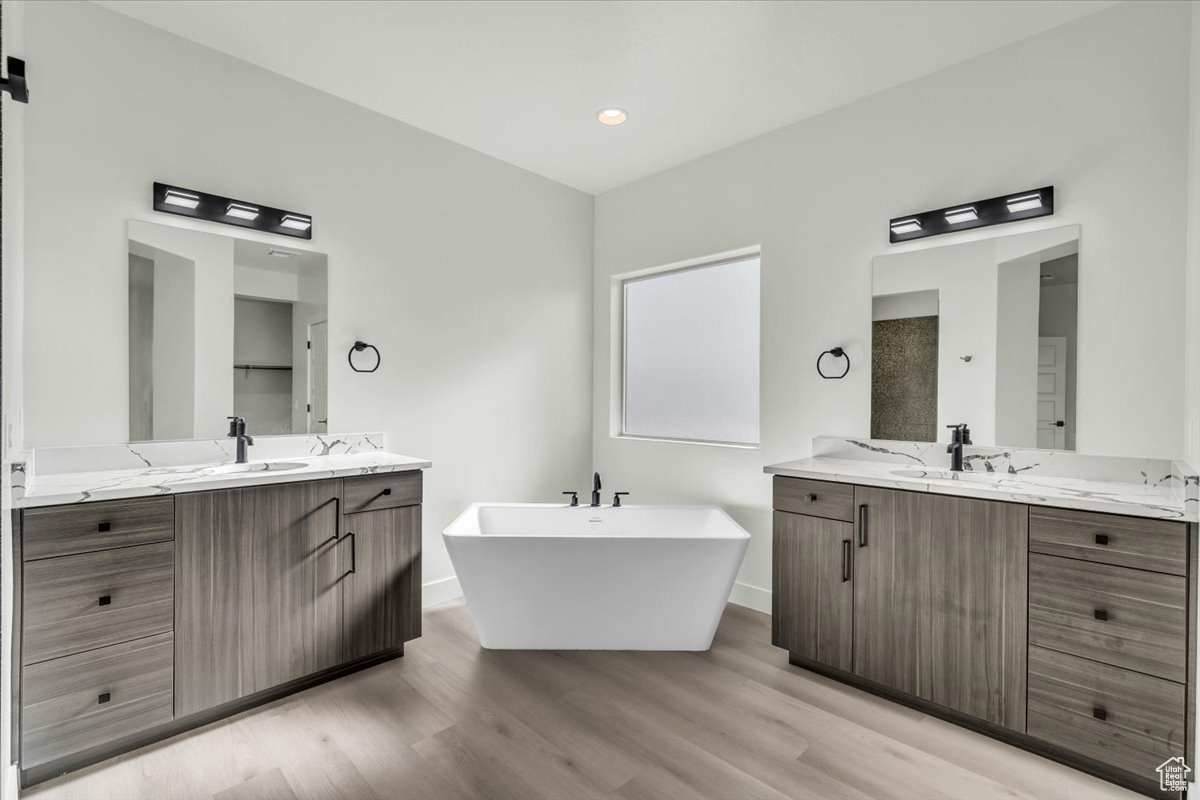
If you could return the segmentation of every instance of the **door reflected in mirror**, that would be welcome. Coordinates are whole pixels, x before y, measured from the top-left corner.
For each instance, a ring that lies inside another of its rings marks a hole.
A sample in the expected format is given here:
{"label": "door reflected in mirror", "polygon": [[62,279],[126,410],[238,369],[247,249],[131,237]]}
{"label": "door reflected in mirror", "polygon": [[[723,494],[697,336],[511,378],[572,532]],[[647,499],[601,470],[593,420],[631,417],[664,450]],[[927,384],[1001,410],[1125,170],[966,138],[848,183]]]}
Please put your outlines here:
{"label": "door reflected in mirror", "polygon": [[881,256],[873,261],[871,368],[871,438],[910,441],[947,440],[946,426],[964,422],[971,425],[974,444],[1033,448],[1074,450],[1075,442],[1079,226],[1070,226]]}
{"label": "door reflected in mirror", "polygon": [[129,293],[129,441],[225,437],[230,415],[243,416],[252,435],[315,433],[327,431],[327,256],[295,248],[131,219],[128,226]]}

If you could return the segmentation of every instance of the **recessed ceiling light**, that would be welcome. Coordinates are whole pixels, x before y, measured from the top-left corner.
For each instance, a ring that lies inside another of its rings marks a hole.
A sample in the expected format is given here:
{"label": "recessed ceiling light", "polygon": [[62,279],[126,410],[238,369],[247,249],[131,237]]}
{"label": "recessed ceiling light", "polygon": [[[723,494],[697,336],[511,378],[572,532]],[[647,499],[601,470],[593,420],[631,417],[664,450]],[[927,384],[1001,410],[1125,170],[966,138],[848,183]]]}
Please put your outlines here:
{"label": "recessed ceiling light", "polygon": [[978,215],[973,205],[966,207],[955,209],[945,212],[945,218],[948,224],[958,224],[978,220]]}
{"label": "recessed ceiling light", "polygon": [[620,125],[627,121],[628,115],[626,111],[620,108],[615,107],[603,108],[598,112],[597,116],[600,123],[605,125],[612,126]]}
{"label": "recessed ceiling light", "polygon": [[230,202],[227,206],[227,215],[236,218],[248,220],[253,220],[257,218],[259,214],[259,208],[245,204],[234,202]]}
{"label": "recessed ceiling light", "polygon": [[292,252],[275,249],[269,249],[266,253],[270,256],[281,258],[290,258],[296,256],[297,254]]}
{"label": "recessed ceiling light", "polygon": [[199,204],[200,199],[197,195],[188,193],[173,189],[166,190],[163,202],[169,204],[191,209],[195,209]]}

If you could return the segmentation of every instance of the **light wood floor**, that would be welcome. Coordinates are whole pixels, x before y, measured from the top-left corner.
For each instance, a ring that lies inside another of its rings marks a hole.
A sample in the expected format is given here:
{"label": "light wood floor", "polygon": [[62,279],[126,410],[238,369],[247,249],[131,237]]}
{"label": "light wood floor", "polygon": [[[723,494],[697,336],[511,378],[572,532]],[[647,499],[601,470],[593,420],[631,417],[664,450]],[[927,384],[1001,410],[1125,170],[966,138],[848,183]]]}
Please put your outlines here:
{"label": "light wood floor", "polygon": [[728,606],[712,651],[703,653],[523,652],[481,650],[465,606],[455,602],[426,611],[423,638],[408,645],[407,656],[28,790],[29,798],[212,798],[216,800],[318,798],[473,798],[527,800],[701,798],[1053,798],[1057,800],[1139,797],[1117,787],[992,740],[787,665],[786,653],[769,645],[769,617],[735,605]]}

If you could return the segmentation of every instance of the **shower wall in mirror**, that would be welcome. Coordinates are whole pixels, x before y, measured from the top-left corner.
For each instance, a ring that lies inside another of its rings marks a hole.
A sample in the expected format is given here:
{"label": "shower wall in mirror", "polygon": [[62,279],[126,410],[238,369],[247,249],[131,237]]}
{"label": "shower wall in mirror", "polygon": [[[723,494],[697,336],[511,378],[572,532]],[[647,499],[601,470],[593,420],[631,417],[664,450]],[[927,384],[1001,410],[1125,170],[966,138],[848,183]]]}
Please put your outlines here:
{"label": "shower wall in mirror", "polygon": [[946,438],[945,426],[968,422],[976,444],[1036,448],[1075,449],[1077,317],[1079,270],[1079,226],[1070,226],[881,256],[873,261],[871,372],[871,438],[928,442]]}
{"label": "shower wall in mirror", "polygon": [[133,220],[128,223],[129,294],[129,441],[224,437],[230,415],[244,416],[251,434],[317,433],[327,430],[327,256],[291,247]]}

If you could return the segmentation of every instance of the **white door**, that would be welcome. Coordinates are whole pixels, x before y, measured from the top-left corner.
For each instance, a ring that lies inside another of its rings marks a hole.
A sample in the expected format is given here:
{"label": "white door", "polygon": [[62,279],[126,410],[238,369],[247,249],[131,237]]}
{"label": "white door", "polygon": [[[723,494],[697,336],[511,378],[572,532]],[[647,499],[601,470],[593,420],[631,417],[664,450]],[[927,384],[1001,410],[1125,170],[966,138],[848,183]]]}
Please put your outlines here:
{"label": "white door", "polygon": [[324,433],[328,431],[327,392],[327,359],[328,353],[327,322],[323,321],[308,325],[309,358],[308,373],[309,380],[308,425],[308,433]]}
{"label": "white door", "polygon": [[1044,449],[1064,449],[1066,441],[1066,358],[1067,346],[1065,337],[1039,337],[1038,352],[1037,405],[1037,447]]}

